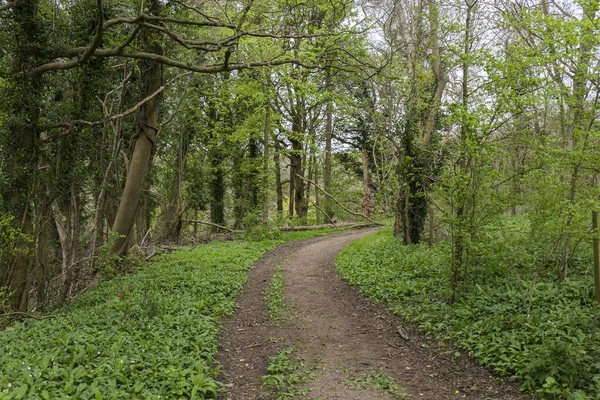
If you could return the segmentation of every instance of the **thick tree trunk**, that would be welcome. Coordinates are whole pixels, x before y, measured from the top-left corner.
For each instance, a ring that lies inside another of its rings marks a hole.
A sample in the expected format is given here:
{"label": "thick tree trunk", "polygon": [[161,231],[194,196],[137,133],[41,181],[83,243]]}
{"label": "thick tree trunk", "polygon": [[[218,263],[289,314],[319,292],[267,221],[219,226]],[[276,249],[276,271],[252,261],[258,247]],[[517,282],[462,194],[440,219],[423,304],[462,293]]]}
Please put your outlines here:
{"label": "thick tree trunk", "polygon": [[297,217],[304,218],[307,216],[308,206],[305,196],[305,184],[302,179],[303,175],[302,156],[301,154],[303,149],[302,142],[294,139],[295,140],[291,140],[292,146],[292,150],[290,154],[290,182],[292,183],[294,203],[294,210]]}
{"label": "thick tree trunk", "polygon": [[[143,190],[146,186],[146,181],[155,146],[156,146],[159,111],[162,96],[158,94],[142,105],[139,109],[132,137],[133,151],[125,185],[115,220],[111,230],[119,235],[112,248],[112,253],[122,255],[127,252],[127,242],[133,226]],[[150,96],[162,86],[162,65],[156,61],[142,60],[140,64],[141,74],[141,90],[143,98]],[[140,37],[147,53],[162,54],[162,48],[160,44],[160,35],[146,28]],[[149,11],[151,15],[159,15],[161,6],[158,0],[153,0]]]}
{"label": "thick tree trunk", "polygon": [[13,10],[15,26],[15,44],[16,52],[13,62],[12,71],[16,81],[16,96],[13,106],[13,115],[9,126],[11,137],[6,148],[6,156],[11,158],[7,163],[7,175],[9,180],[2,194],[7,213],[13,217],[13,226],[23,234],[16,242],[16,251],[7,261],[6,282],[0,282],[0,286],[5,283],[11,296],[10,305],[14,311],[26,311],[28,303],[28,295],[30,284],[30,275],[34,262],[35,251],[33,242],[34,224],[32,204],[36,197],[36,190],[39,150],[38,123],[39,103],[41,95],[41,83],[39,77],[33,76],[31,71],[39,62],[40,51],[39,26],[37,18],[38,0],[19,0]]}
{"label": "thick tree trunk", "polygon": [[[402,146],[403,165],[399,169],[399,180],[403,186],[400,190],[397,204],[399,208],[396,213],[395,231],[398,235],[402,229],[404,243],[419,243],[426,219],[428,207],[427,188],[427,174],[435,174],[432,152],[427,151],[431,144],[431,138],[435,129],[438,111],[448,78],[442,68],[438,38],[438,31],[439,19],[437,6],[431,0],[428,5],[429,11],[428,17],[431,28],[429,42],[431,49],[431,59],[435,81],[430,104],[423,108],[416,101],[409,102]],[[419,93],[413,93],[414,98],[419,98]],[[420,146],[415,143],[420,142]]]}

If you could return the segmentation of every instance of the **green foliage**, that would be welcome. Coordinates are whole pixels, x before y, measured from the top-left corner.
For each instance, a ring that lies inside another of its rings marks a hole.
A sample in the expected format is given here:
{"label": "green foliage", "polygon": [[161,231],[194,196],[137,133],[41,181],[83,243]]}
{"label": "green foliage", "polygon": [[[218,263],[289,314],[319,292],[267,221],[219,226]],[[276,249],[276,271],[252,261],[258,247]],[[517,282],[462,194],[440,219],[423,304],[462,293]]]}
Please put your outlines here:
{"label": "green foliage", "polygon": [[28,320],[11,325],[0,337],[0,399],[45,398],[101,398],[105,399],[128,398],[215,398],[220,386],[215,378],[219,370],[212,365],[212,357],[216,350],[217,320],[222,316],[231,314],[235,308],[233,298],[242,287],[246,279],[246,272],[260,255],[276,243],[272,241],[263,243],[231,242],[218,242],[161,256],[152,266],[102,284],[96,290],[86,293],[60,311],[69,316],[40,321]]}
{"label": "green foliage", "polygon": [[[8,268],[8,263],[16,254],[23,254],[28,250],[18,247],[19,243],[28,243],[33,240],[31,236],[22,234],[14,224],[14,218],[6,214],[0,213],[0,276],[3,275]],[[9,293],[7,288],[0,285],[0,314],[9,309],[8,304]],[[0,317],[0,327],[4,321]]]}
{"label": "green foliage", "polygon": [[99,270],[105,278],[110,279],[127,272],[127,264],[126,259],[123,259],[116,254],[114,254],[111,250],[119,236],[116,232],[111,232],[106,243],[99,248],[96,253],[96,258],[94,262],[95,268]]}
{"label": "green foliage", "polygon": [[234,298],[246,282],[247,272],[257,258],[275,245],[296,239],[327,234],[329,230],[319,231],[282,233],[278,239],[256,241],[216,242],[159,256],[151,266],[141,268],[138,257],[128,261],[137,265],[129,275],[118,276],[81,296],[55,313],[68,316],[41,320],[25,320],[11,325],[0,337],[0,399],[52,399],[73,398],[122,399],[150,399],[169,398],[192,399],[215,398],[223,385],[216,380],[220,369],[213,364],[212,358],[217,349],[218,319],[235,311]]}
{"label": "green foliage", "polygon": [[286,314],[289,310],[289,306],[286,301],[283,293],[283,289],[285,284],[283,272],[282,268],[278,268],[276,272],[272,277],[268,287],[264,294],[271,321],[277,324],[284,323],[287,319]]}
{"label": "green foliage", "polygon": [[15,248],[19,240],[27,240],[27,236],[20,233],[19,229],[16,228],[13,222],[14,218],[6,214],[0,213],[0,260],[13,255],[22,250]]}
{"label": "green foliage", "polygon": [[449,248],[447,243],[441,242],[430,248],[423,245],[403,246],[386,231],[354,243],[341,253],[338,259],[338,269],[349,283],[360,287],[361,291],[374,300],[388,304],[393,311],[416,323],[423,329],[452,340],[469,352],[483,365],[491,368],[505,376],[516,378],[522,382],[522,389],[533,392],[541,398],[594,399],[600,396],[600,337],[600,309],[593,299],[593,281],[589,257],[584,258],[584,253],[576,254],[582,261],[573,268],[569,279],[556,280],[554,270],[538,263],[543,256],[524,238],[528,232],[525,224],[517,219],[512,229],[499,230],[497,225],[484,231],[489,243],[478,248],[479,257],[471,279],[471,286],[464,288],[462,294],[454,304],[448,302],[451,292],[448,278],[450,269]]}
{"label": "green foliage", "polygon": [[372,372],[356,378],[352,378],[346,381],[346,385],[354,389],[374,389],[386,391],[396,399],[400,400],[409,398],[409,396],[404,388],[403,388],[397,383],[395,379],[382,373],[381,370],[377,372]]}
{"label": "green foliage", "polygon": [[308,391],[305,389],[298,389],[298,385],[305,383],[315,375],[314,368],[309,368],[300,360],[293,356],[297,349],[295,348],[288,348],[283,350],[275,356],[269,358],[269,364],[267,368],[268,374],[262,377],[263,381],[263,388],[274,390],[277,395],[277,399],[286,399],[301,395],[306,395]]}

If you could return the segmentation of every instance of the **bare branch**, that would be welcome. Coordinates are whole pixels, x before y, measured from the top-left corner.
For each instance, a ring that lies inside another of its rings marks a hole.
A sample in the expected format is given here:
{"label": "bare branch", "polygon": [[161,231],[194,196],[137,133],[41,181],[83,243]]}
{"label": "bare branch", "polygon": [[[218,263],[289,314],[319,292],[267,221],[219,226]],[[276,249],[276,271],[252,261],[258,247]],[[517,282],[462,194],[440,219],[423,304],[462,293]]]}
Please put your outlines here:
{"label": "bare branch", "polygon": [[[307,64],[297,58],[278,59],[240,63],[201,65],[193,65],[157,54],[137,51],[128,52],[117,49],[96,49],[94,53],[95,57],[118,57],[138,59],[144,59],[159,62],[163,64],[193,72],[204,73],[213,73],[247,69],[259,67],[277,66],[287,64],[293,64],[308,68],[319,68],[319,66]],[[64,57],[75,57],[89,49],[86,47],[78,47],[62,51],[60,55]]]}
{"label": "bare branch", "polygon": [[179,100],[173,113],[165,122],[161,123],[157,133],[157,137],[159,135],[163,128],[165,126],[171,122],[175,117],[178,113],[181,105],[187,94],[187,92],[189,88],[192,81],[192,77],[190,76],[182,94]]}
{"label": "bare branch", "polygon": [[57,135],[46,138],[44,141],[48,141],[69,135],[73,132],[74,127],[78,125],[91,126],[98,126],[124,117],[131,114],[140,108],[141,106],[155,97],[171,85],[176,80],[182,77],[190,75],[192,72],[187,72],[178,75],[170,80],[151,94],[132,107],[121,113],[97,121],[75,120],[69,122],[56,125],[52,128],[70,128],[62,134]]}
{"label": "bare branch", "polygon": [[168,17],[163,17],[143,14],[139,17],[145,21],[156,22],[160,22],[171,23],[179,25],[183,25],[203,27],[221,27],[228,28],[233,30],[237,30],[236,25],[232,24],[215,21],[204,21],[186,20]]}
{"label": "bare branch", "polygon": [[331,225],[332,225],[336,228],[338,228],[338,226],[336,225],[334,220],[317,204],[314,201],[310,200],[310,203],[322,213],[328,220]]}
{"label": "bare branch", "polygon": [[236,230],[211,222],[198,220],[182,219],[183,222],[185,222],[197,224],[202,224],[211,226],[219,228],[227,231],[233,233],[244,233],[244,231],[242,230]]}
{"label": "bare branch", "polygon": [[335,34],[323,32],[324,33],[306,34],[300,34],[294,35],[269,33],[265,32],[253,31],[242,31],[242,35],[246,36],[267,38],[284,39],[295,39],[316,38],[330,36],[338,36],[343,33],[335,33]]}
{"label": "bare branch", "polygon": [[209,21],[214,21],[215,19],[209,16],[201,11],[195,7],[188,5],[183,2],[176,0],[171,1],[182,6],[187,9],[195,11],[197,13]]}
{"label": "bare branch", "polygon": [[346,207],[341,203],[332,195],[324,190],[313,181],[298,174],[295,175],[298,177],[312,184],[323,193],[330,198],[343,209],[350,214],[356,216],[361,217],[365,219],[373,224],[378,226],[382,226],[382,224],[375,221],[367,216],[363,214],[352,211]]}
{"label": "bare branch", "polygon": [[[283,231],[304,231],[324,229],[330,228],[333,226],[329,224],[324,224],[320,225],[297,226],[281,227],[276,229]],[[371,223],[355,223],[343,222],[338,224],[333,228],[340,229],[344,229],[363,228],[375,226]],[[374,225],[381,226],[381,224],[376,224]]]}
{"label": "bare branch", "polygon": [[122,51],[134,40],[141,29],[141,26],[137,25],[139,26],[136,26],[129,37],[122,43],[117,47],[118,51]]}

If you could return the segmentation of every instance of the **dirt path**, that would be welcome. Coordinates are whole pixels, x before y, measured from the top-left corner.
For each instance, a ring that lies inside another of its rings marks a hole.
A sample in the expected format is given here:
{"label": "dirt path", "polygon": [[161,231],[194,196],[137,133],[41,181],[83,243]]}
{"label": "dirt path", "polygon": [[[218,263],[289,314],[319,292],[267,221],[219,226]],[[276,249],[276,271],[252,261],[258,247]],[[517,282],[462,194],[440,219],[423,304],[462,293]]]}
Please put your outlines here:
{"label": "dirt path", "polygon": [[[393,399],[402,397],[389,388],[389,381],[393,380],[406,389],[409,398],[432,399],[527,399],[511,385],[497,381],[491,374],[451,347],[435,341],[413,329],[378,305],[373,304],[344,282],[335,271],[334,261],[337,254],[351,242],[374,232],[372,229],[342,233],[283,245],[266,254],[250,273],[248,285],[238,300],[239,309],[235,316],[224,321],[221,341],[222,347],[216,358],[223,365],[228,391],[222,398],[232,400],[270,399],[274,395],[261,390],[261,377],[266,374],[268,358],[278,353],[281,349],[293,347],[300,349],[297,355],[317,372],[305,386],[308,391],[307,398],[320,399]],[[283,268],[285,284],[284,294],[293,316],[288,323],[277,326],[270,321],[263,294],[277,266]],[[397,333],[400,326],[403,334]]]}

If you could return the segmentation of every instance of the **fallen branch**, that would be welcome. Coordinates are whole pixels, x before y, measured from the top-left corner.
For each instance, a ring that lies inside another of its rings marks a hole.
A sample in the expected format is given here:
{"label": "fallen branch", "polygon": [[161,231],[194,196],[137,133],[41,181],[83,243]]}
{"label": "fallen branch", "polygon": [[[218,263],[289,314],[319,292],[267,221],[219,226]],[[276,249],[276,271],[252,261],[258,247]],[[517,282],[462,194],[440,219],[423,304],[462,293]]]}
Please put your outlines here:
{"label": "fallen branch", "polygon": [[322,212],[332,225],[336,228],[337,228],[337,226],[332,218],[330,218],[328,214],[320,207],[314,202],[311,200],[310,202],[321,212]]}
{"label": "fallen branch", "polygon": [[383,226],[383,224],[377,222],[365,215],[364,214],[352,211],[346,207],[333,196],[320,187],[313,181],[298,174],[296,176],[314,185],[318,189],[331,199],[339,206],[344,210],[352,215],[364,218],[365,219],[375,225],[379,226]]}
{"label": "fallen branch", "polygon": [[38,320],[52,319],[53,318],[64,317],[68,315],[66,314],[50,315],[37,315],[24,312],[12,312],[8,313],[0,314],[0,318],[3,317],[11,317],[30,318]]}
{"label": "fallen branch", "polygon": [[[295,226],[283,227],[279,228],[280,231],[303,231],[323,229],[329,228],[333,227],[329,224],[324,224],[322,225],[299,226]],[[364,227],[381,226],[381,224],[367,223],[339,223],[334,227],[337,229],[346,229]]]}
{"label": "fallen branch", "polygon": [[206,221],[184,219],[183,219],[181,220],[184,222],[208,225],[222,229],[232,233],[244,233],[244,231],[242,230],[235,230],[221,225]]}

